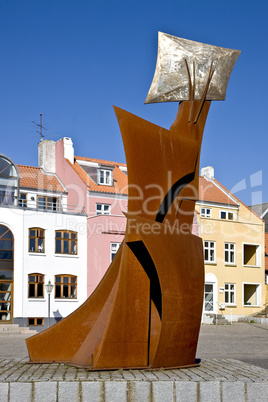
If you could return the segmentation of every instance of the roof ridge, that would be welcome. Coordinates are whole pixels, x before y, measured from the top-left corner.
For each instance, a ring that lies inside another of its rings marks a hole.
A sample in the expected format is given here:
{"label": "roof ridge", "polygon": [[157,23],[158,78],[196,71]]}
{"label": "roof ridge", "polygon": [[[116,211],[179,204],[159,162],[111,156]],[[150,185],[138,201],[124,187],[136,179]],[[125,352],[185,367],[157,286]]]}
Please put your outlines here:
{"label": "roof ridge", "polygon": [[74,158],[80,160],[97,161],[95,162],[99,161],[100,163],[107,162],[110,164],[119,165],[127,166],[126,163],[113,161],[102,159],[88,157],[76,156],[75,154]]}

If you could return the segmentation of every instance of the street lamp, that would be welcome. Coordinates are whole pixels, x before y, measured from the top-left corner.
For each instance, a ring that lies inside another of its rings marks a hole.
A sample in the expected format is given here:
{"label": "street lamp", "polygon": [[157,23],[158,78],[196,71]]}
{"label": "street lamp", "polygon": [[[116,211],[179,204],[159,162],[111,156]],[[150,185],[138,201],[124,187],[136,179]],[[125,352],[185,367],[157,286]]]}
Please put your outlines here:
{"label": "street lamp", "polygon": [[46,290],[48,294],[48,328],[50,325],[50,296],[52,292],[54,286],[51,282],[49,279],[48,284],[45,285]]}

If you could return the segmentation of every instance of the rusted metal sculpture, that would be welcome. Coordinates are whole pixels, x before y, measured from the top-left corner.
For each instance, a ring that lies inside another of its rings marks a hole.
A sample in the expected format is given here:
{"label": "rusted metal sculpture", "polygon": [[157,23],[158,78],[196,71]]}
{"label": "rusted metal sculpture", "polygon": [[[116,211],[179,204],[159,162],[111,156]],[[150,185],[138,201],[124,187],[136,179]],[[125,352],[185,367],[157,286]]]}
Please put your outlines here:
{"label": "rusted metal sculpture", "polygon": [[95,291],[79,309],[52,327],[26,340],[31,362],[63,362],[96,370],[102,369],[180,367],[196,365],[195,357],[201,320],[204,286],[203,248],[201,239],[191,234],[195,203],[198,199],[199,160],[202,137],[211,99],[224,99],[228,79],[239,52],[196,43],[160,33],[157,69],[146,102],[181,101],[175,121],[169,131],[118,108],[114,108],[123,139],[128,169],[129,189],[129,198],[125,239],[102,281]]}

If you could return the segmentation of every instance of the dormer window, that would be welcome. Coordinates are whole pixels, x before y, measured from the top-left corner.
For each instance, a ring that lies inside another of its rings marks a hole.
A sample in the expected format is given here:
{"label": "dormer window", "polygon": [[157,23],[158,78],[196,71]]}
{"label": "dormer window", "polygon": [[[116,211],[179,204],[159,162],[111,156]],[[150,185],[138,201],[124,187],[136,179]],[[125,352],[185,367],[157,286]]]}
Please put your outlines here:
{"label": "dormer window", "polygon": [[113,181],[112,178],[112,170],[103,169],[99,169],[99,177],[98,184],[103,185],[107,185],[111,186]]}

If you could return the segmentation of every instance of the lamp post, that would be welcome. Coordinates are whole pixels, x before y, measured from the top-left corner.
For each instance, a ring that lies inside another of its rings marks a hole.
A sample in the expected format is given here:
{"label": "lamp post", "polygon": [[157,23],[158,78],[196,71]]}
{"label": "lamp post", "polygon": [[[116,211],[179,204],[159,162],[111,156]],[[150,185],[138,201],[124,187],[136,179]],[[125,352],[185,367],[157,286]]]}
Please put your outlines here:
{"label": "lamp post", "polygon": [[49,279],[48,284],[45,285],[46,290],[48,294],[48,328],[50,325],[50,296],[52,292],[54,286],[51,282]]}

